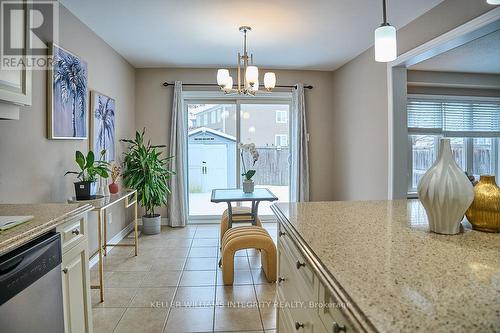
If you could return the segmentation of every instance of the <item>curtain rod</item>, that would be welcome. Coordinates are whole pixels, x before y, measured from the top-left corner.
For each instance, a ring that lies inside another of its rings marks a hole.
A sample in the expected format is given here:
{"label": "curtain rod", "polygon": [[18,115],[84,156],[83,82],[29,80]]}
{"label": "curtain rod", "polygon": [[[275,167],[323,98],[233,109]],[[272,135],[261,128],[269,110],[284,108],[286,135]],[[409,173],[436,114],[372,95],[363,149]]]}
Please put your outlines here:
{"label": "curtain rod", "polygon": [[[218,87],[218,85],[217,84],[213,84],[195,83],[184,83],[181,85],[186,86],[214,86]],[[296,88],[296,85],[276,85],[275,88]],[[163,86],[167,87],[176,85],[174,83],[164,82],[163,85]],[[313,89],[313,86],[311,85],[305,85],[304,88],[307,89]]]}

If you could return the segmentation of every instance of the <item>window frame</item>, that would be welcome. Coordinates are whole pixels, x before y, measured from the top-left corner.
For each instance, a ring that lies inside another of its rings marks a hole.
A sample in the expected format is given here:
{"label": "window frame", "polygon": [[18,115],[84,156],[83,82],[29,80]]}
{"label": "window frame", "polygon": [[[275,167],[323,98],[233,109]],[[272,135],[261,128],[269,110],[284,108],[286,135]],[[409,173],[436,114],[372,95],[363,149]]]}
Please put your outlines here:
{"label": "window frame", "polygon": [[[466,165],[466,169],[467,173],[472,175],[474,167],[473,154],[473,142],[475,138],[492,138],[492,156],[493,166],[492,164],[493,174],[500,179],[500,138],[494,135],[490,132],[475,132],[473,133],[447,132],[441,129],[412,128],[407,125],[408,136],[408,147],[407,162],[408,167],[407,194],[408,198],[415,198],[417,194],[417,189],[412,187],[413,177],[413,149],[411,136],[416,135],[431,135],[436,136],[437,143],[442,138],[463,138],[464,142]],[[500,98],[494,97],[460,96],[412,94],[408,94],[406,99],[419,99],[423,100],[427,99],[436,100],[461,100],[468,101],[489,102],[487,101],[499,102]],[[439,154],[439,144],[437,144],[437,154]]]}
{"label": "window frame", "polygon": [[[289,147],[288,135],[286,134],[275,134],[275,142],[274,142],[276,147]],[[282,138],[285,138],[286,144],[287,145],[278,145],[277,141],[278,137],[281,144]]]}

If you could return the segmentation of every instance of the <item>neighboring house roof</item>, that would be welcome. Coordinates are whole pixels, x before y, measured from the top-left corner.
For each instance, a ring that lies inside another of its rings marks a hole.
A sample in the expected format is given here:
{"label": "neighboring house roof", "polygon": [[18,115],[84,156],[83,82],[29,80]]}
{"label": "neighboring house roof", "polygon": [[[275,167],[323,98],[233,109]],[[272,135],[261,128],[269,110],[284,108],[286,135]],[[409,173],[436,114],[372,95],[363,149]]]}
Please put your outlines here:
{"label": "neighboring house roof", "polygon": [[236,141],[236,139],[235,137],[219,131],[215,130],[211,128],[205,127],[200,127],[189,131],[188,136],[192,136],[199,133],[208,133],[227,139],[232,141]]}

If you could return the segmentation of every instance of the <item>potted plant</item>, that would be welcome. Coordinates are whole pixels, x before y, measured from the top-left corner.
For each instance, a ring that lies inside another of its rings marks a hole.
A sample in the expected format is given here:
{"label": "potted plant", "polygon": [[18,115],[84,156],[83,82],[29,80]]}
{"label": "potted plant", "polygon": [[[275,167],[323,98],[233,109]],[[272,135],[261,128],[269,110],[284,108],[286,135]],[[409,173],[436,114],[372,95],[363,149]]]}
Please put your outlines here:
{"label": "potted plant", "polygon": [[251,156],[253,161],[252,167],[256,165],[254,164],[258,161],[259,155],[254,143],[244,144],[240,143],[238,146],[241,152],[240,153],[243,169],[242,177],[245,177],[243,181],[243,191],[246,193],[253,193],[254,189],[254,183],[252,179],[256,172],[256,170],[252,169],[247,170],[244,157],[244,152],[248,152]]}
{"label": "potted plant", "polygon": [[74,183],[76,200],[88,200],[96,198],[97,177],[100,176],[106,179],[109,175],[109,163],[101,160],[96,161],[93,151],[88,151],[86,158],[81,151],[76,151],[75,158],[76,163],[80,167],[80,171],[67,171],[64,175],[72,174],[76,174],[79,181]]}
{"label": "potted plant", "polygon": [[174,157],[161,157],[162,152],[158,150],[166,145],[151,145],[150,140],[145,145],[144,138],[144,129],[141,134],[137,131],[134,140],[121,139],[121,141],[129,144],[129,150],[124,153],[124,170],[122,174],[125,186],[137,190],[139,202],[145,209],[145,213],[142,217],[143,225],[142,231],[146,234],[156,234],[160,232],[161,218],[160,214],[155,214],[155,207],[167,204],[167,197],[170,192],[168,185],[168,181],[175,172],[167,168],[169,161]]}
{"label": "potted plant", "polygon": [[113,162],[112,164],[111,171],[111,175],[112,183],[108,185],[109,189],[110,194],[114,194],[118,193],[119,189],[119,185],[116,182],[120,174],[121,169],[117,163]]}

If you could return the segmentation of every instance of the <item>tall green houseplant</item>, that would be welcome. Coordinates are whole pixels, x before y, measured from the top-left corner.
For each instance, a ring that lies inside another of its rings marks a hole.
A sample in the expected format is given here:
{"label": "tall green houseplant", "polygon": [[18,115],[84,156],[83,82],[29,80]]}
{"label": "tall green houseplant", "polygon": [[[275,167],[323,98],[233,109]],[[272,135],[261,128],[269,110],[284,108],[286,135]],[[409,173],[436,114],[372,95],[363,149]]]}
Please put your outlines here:
{"label": "tall green houseplant", "polygon": [[121,141],[129,144],[129,149],[124,154],[124,172],[122,174],[125,186],[137,190],[139,202],[145,209],[145,214],[142,218],[143,222],[143,233],[148,234],[160,233],[160,228],[161,216],[155,213],[155,208],[167,204],[167,197],[171,192],[168,186],[168,180],[176,173],[167,167],[174,156],[163,157],[161,149],[167,147],[164,145],[152,145],[148,139],[147,144],[144,139],[145,129],[141,132],[137,131],[134,140],[126,139],[122,139]]}

